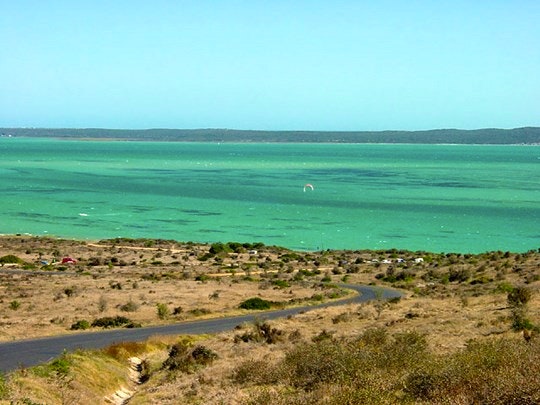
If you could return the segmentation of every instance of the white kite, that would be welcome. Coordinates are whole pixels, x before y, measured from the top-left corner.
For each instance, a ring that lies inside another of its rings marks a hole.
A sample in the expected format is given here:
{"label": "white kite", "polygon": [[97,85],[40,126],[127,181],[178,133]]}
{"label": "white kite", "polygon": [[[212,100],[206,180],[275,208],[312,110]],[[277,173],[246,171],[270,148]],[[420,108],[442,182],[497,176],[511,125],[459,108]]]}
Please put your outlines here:
{"label": "white kite", "polygon": [[312,184],[308,183],[304,185],[303,190],[305,193],[307,189],[315,190],[314,189],[314,188]]}

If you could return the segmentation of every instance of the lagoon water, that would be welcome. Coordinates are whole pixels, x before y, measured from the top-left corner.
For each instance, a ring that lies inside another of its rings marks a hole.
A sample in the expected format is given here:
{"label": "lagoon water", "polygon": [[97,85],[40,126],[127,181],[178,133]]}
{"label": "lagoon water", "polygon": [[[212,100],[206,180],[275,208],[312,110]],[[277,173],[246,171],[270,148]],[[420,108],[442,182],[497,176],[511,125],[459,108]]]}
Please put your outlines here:
{"label": "lagoon water", "polygon": [[[540,147],[530,146],[327,144],[245,144],[76,141],[22,138],[0,138],[0,234],[25,233],[83,239],[97,239],[118,237],[175,239],[181,241],[210,242],[221,241],[256,242],[305,250],[334,249],[399,249],[470,253],[498,250],[520,252],[540,248]],[[315,189],[304,188],[310,182]]]}

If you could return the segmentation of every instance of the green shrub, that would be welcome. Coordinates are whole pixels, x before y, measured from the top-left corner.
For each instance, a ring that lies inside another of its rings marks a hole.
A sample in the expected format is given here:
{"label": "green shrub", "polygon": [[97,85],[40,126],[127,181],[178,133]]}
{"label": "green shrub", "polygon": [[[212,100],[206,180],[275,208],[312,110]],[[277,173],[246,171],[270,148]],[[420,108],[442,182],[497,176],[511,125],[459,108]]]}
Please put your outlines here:
{"label": "green shrub", "polygon": [[508,282],[502,282],[498,284],[494,292],[507,293],[507,294],[513,291],[514,287]]}
{"label": "green shrub", "polygon": [[51,362],[44,364],[39,365],[31,369],[34,374],[40,377],[50,378],[59,375],[65,376],[70,372],[71,362],[68,355],[64,354],[63,355],[55,359]]}
{"label": "green shrub", "polygon": [[222,253],[228,253],[232,251],[232,249],[226,244],[224,244],[219,242],[217,243],[213,243],[210,248],[209,251],[210,254],[215,255]]}
{"label": "green shrub", "polygon": [[167,305],[163,303],[157,303],[156,305],[158,318],[163,320],[164,319],[168,318],[170,315],[170,311]]}
{"label": "green shrub", "polygon": [[21,305],[20,301],[16,300],[14,300],[10,302],[9,307],[11,310],[15,310],[19,309]]}
{"label": "green shrub", "polygon": [[121,316],[117,316],[115,317],[106,317],[98,318],[93,321],[91,325],[93,327],[101,327],[105,328],[118,327],[122,327],[131,328],[141,326],[136,324],[128,318]]}
{"label": "green shrub", "polygon": [[290,286],[290,284],[285,280],[279,279],[275,279],[277,280],[272,280],[271,284],[279,288],[289,288]]}
{"label": "green shrub", "polygon": [[518,312],[513,312],[512,317],[512,324],[511,326],[513,330],[517,332],[525,330],[534,330],[535,328],[534,324],[527,318],[523,315]]}
{"label": "green shrub", "polygon": [[86,320],[79,320],[77,321],[71,325],[70,329],[73,330],[85,330],[90,328],[91,327],[90,323]]}
{"label": "green shrub", "polygon": [[12,254],[8,255],[7,255],[0,257],[0,264],[23,264],[24,262],[22,259],[14,255],[10,255]]}
{"label": "green shrub", "polygon": [[239,307],[242,309],[253,310],[263,310],[270,309],[271,307],[271,302],[265,300],[259,297],[254,297],[246,300],[241,303]]}
{"label": "green shrub", "polygon": [[201,364],[206,365],[211,363],[218,357],[216,353],[210,349],[198,344],[191,352],[191,356],[197,364]]}
{"label": "green shrub", "polygon": [[202,275],[198,275],[195,277],[195,281],[199,281],[203,283],[207,283],[206,282],[211,279],[210,278],[209,276],[205,274],[200,274]]}

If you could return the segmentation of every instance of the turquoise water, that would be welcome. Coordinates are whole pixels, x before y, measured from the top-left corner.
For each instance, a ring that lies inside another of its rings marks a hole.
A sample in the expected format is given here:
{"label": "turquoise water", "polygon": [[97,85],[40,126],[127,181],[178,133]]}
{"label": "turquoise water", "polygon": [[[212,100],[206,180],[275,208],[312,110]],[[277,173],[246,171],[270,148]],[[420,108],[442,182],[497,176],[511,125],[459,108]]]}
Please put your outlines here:
{"label": "turquoise water", "polygon": [[[0,234],[24,233],[86,239],[121,237],[149,237],[201,242],[227,241],[256,242],[298,249],[381,249],[394,248],[443,252],[523,251],[540,248],[540,148],[531,146],[376,145],[356,144],[236,144],[65,141],[46,139],[0,138]],[[315,189],[303,191],[306,183],[311,183]]]}

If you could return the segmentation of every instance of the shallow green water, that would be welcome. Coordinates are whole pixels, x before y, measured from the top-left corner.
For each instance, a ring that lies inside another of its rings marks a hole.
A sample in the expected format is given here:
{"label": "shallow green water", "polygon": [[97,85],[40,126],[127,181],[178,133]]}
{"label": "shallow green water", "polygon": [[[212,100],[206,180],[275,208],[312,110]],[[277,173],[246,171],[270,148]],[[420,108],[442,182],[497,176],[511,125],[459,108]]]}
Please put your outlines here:
{"label": "shallow green water", "polygon": [[[223,241],[258,242],[298,249],[365,249],[398,248],[444,252],[479,252],[491,250],[523,251],[540,248],[540,148],[531,146],[373,145],[355,144],[234,144],[60,141],[49,139],[0,138],[0,233],[25,233],[87,239],[122,237],[148,237],[203,242]],[[305,183],[312,183],[315,190],[302,191]]]}

